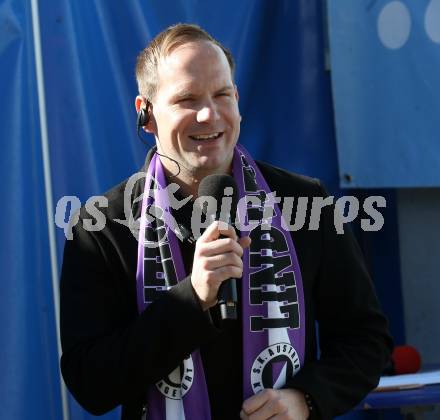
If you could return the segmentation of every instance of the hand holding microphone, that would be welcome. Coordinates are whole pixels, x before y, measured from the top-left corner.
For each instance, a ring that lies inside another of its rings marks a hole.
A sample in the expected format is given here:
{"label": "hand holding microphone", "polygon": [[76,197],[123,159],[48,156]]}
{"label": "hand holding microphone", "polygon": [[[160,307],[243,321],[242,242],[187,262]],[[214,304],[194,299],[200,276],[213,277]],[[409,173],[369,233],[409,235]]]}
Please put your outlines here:
{"label": "hand holding microphone", "polygon": [[[217,204],[217,211],[215,215],[206,215],[207,217],[214,216],[215,221],[209,226],[197,242],[194,257],[193,269],[191,278],[192,284],[205,310],[213,306],[218,302],[220,307],[222,319],[237,319],[237,298],[236,279],[242,277],[243,267],[242,258],[244,249],[250,245],[250,237],[238,238],[234,228],[229,224],[234,220],[238,202],[238,191],[236,181],[230,175],[211,175],[206,177],[201,181],[198,192],[199,197],[207,196],[216,198]],[[228,224],[225,230],[224,223],[220,224],[219,220]],[[227,205],[223,206],[225,196]]]}
{"label": "hand holding microphone", "polygon": [[247,237],[241,238],[237,241],[237,236],[232,226],[228,226],[226,230],[220,228],[221,223],[216,221],[211,224],[197,241],[195,250],[193,267],[191,277],[191,283],[199,298],[203,309],[206,310],[215,305],[218,300],[218,292],[221,284],[230,279],[240,278],[242,276],[243,266],[242,259],[243,249],[249,246],[251,240]]}

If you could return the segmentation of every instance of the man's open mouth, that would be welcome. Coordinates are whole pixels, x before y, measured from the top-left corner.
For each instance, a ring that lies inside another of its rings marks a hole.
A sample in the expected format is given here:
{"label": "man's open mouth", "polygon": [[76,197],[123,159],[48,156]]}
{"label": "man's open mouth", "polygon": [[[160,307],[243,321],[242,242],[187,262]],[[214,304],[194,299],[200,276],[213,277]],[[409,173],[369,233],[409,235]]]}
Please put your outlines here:
{"label": "man's open mouth", "polygon": [[223,132],[216,132],[214,133],[206,134],[194,135],[190,135],[189,137],[194,140],[199,141],[214,140],[220,138],[223,134]]}

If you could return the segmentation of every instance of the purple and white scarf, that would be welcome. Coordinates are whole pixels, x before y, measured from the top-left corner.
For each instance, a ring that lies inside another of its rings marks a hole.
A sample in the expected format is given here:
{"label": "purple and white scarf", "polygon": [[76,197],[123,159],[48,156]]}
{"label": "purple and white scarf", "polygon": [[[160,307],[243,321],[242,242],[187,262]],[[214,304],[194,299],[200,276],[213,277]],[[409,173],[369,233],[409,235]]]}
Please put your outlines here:
{"label": "purple and white scarf", "polygon": [[[243,354],[243,396],[245,400],[265,388],[279,389],[303,366],[305,353],[305,320],[304,297],[301,274],[295,250],[290,233],[284,229],[281,222],[282,214],[274,200],[267,184],[256,164],[244,148],[236,145],[233,158],[233,174],[238,186],[240,202],[238,208],[241,236],[248,233],[252,240],[250,248],[244,250],[241,303],[242,307]],[[137,300],[139,313],[143,312],[150,303],[186,276],[178,240],[174,232],[164,170],[158,155],[154,154],[149,164],[146,176],[139,233],[137,276]],[[200,354],[197,349],[175,369],[168,377],[149,387],[147,398],[147,418],[154,420],[177,420],[210,419],[210,403]],[[155,218],[147,217],[152,205],[161,216]]]}

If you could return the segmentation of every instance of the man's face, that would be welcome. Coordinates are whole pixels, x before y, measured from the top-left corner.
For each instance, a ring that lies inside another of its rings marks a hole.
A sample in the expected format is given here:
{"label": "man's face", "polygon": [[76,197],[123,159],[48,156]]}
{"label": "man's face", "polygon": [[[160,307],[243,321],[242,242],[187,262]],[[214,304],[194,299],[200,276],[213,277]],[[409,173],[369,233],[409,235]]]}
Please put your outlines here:
{"label": "man's face", "polygon": [[[213,173],[226,173],[230,171],[234,147],[239,137],[241,119],[238,107],[238,95],[231,76],[231,71],[227,60],[221,49],[210,42],[202,41],[182,45],[160,60],[158,71],[159,77],[157,90],[153,103],[153,115],[151,131],[155,134],[159,152],[177,160],[182,167],[182,175],[198,179]],[[172,173],[176,173],[176,165],[167,159],[161,159],[165,167]]]}

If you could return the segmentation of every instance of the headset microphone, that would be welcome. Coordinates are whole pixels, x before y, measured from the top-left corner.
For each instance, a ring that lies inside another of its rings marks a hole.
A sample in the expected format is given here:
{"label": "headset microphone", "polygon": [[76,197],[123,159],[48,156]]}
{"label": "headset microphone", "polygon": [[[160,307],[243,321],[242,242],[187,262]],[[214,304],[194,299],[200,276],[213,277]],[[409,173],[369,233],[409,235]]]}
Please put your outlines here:
{"label": "headset microphone", "polygon": [[[141,141],[144,145],[149,146],[147,142],[146,143],[140,134],[141,128],[147,125],[149,121],[150,117],[149,110],[151,104],[147,99],[147,108],[140,107],[139,111],[137,113],[136,127],[137,135]],[[159,153],[156,149],[156,153],[160,156],[164,157],[170,160],[176,164],[178,168],[178,172],[170,177],[176,177],[180,174],[181,170],[180,165],[176,160],[168,156]]]}

